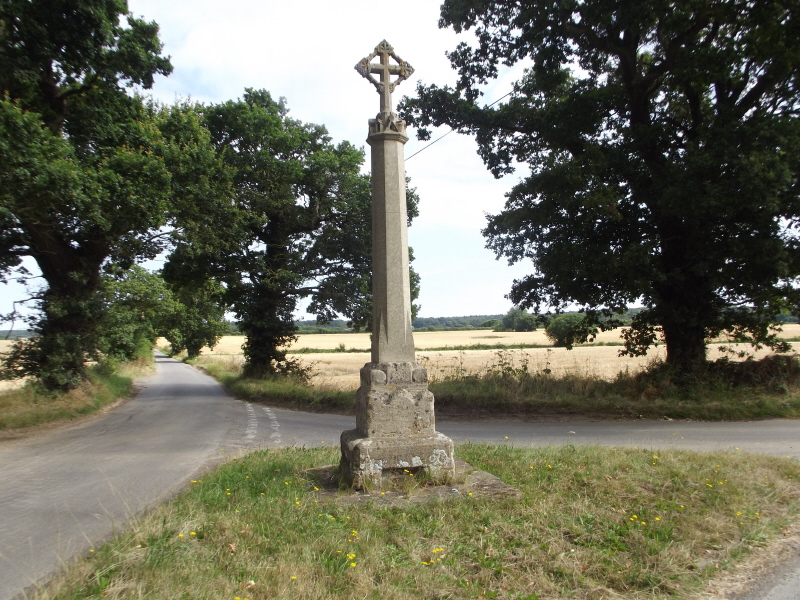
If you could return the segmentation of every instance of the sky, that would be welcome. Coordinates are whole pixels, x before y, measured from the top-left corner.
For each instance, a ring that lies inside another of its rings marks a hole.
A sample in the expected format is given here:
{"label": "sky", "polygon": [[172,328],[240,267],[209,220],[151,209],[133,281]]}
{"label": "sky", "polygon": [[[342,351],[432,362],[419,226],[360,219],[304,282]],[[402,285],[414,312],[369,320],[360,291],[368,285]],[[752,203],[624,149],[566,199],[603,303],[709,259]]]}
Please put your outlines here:
{"label": "sky", "polygon": [[[285,97],[293,119],[325,125],[335,143],[346,140],[366,149],[368,169],[367,122],[380,110],[378,91],[353,68],[385,38],[394,48],[397,55],[415,68],[414,74],[394,90],[394,105],[405,95],[413,96],[418,80],[428,84],[454,84],[456,77],[445,54],[470,37],[438,28],[439,2],[435,0],[406,0],[398,3],[352,0],[128,0],[129,8],[134,15],[159,24],[165,54],[170,55],[174,70],[170,77],[159,77],[148,94],[165,103],[188,99],[209,104],[240,98],[246,88],[266,89],[275,97]],[[409,159],[429,142],[418,142],[415,129],[409,128],[405,150],[407,174],[420,197],[419,215],[409,230],[409,244],[414,248],[414,267],[421,276],[420,317],[458,316],[506,313],[512,304],[506,297],[513,280],[531,272],[531,263],[510,266],[487,249],[481,232],[487,215],[502,211],[506,193],[521,177],[516,173],[495,181],[477,154],[473,138],[453,133]],[[518,72],[506,72],[484,89],[486,105],[508,93]],[[11,311],[11,302],[25,297],[24,287],[0,285],[0,314]],[[446,127],[438,129],[432,139],[449,131]],[[300,311],[298,318],[314,318]]]}

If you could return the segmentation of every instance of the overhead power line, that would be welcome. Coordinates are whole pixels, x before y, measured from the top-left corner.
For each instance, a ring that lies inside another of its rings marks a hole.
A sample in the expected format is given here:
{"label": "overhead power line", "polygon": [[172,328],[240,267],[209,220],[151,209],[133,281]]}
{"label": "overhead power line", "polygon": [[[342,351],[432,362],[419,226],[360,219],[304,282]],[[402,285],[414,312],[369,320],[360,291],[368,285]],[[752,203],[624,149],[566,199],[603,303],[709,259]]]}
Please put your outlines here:
{"label": "overhead power line", "polygon": [[[407,161],[422,152],[454,131],[452,128],[450,130],[438,138],[429,143],[413,154],[405,159]],[[503,96],[486,107],[489,108],[493,106],[505,98],[513,93],[513,90]]]}

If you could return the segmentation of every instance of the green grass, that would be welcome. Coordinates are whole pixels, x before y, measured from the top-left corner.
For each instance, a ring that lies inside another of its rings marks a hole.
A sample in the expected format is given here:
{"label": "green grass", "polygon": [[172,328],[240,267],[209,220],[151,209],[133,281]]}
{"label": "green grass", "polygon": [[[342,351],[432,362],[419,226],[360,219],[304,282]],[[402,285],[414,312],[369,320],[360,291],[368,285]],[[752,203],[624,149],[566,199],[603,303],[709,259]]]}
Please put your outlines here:
{"label": "green grass", "polygon": [[[775,356],[756,361],[711,363],[705,372],[691,377],[674,372],[659,362],[640,373],[621,372],[612,382],[592,374],[572,373],[553,375],[546,366],[536,370],[526,356],[498,350],[494,359],[478,372],[469,372],[457,364],[441,375],[432,374],[429,387],[436,399],[436,409],[439,414],[470,416],[488,414],[495,416],[535,416],[545,414],[589,416],[597,418],[658,418],[709,420],[744,420],[764,418],[795,418],[800,416],[800,363],[796,356]],[[231,358],[200,357],[199,363],[238,396],[253,401],[261,400],[298,409],[327,412],[350,413],[354,410],[355,390],[340,390],[312,386],[302,381],[279,377],[268,381],[241,378],[241,363]]]}
{"label": "green grass", "polygon": [[109,373],[107,368],[91,368],[88,373],[88,379],[74,389],[64,393],[48,392],[34,382],[28,383],[22,387],[0,393],[0,430],[27,427],[65,419],[72,419],[94,413],[117,400],[130,394],[134,378],[143,374],[151,369],[152,357],[147,360],[121,364],[115,372]]}
{"label": "green grass", "polygon": [[262,450],[206,475],[178,498],[137,519],[132,528],[69,567],[66,573],[30,597],[40,600],[188,598],[194,600],[331,599],[512,598],[534,600],[561,598],[637,600],[686,597],[724,570],[734,569],[751,551],[777,537],[800,510],[800,466],[796,461],[735,453],[704,453],[576,447],[523,449],[506,446],[470,445],[456,448],[457,456],[519,488],[522,498],[491,498],[475,493],[408,507],[391,507],[374,501],[348,506],[320,494],[304,469],[338,462],[338,449]]}

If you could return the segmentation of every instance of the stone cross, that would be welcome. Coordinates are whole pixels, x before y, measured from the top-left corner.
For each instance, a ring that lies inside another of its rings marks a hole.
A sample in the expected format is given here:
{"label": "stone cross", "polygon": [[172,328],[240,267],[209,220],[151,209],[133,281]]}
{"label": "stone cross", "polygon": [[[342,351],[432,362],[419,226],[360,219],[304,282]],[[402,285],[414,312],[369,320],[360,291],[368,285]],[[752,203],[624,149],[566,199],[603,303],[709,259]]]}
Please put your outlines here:
{"label": "stone cross", "polygon": [[[389,43],[384,39],[370,55],[364,58],[356,65],[355,69],[375,86],[380,94],[381,114],[392,114],[392,102],[391,95],[397,85],[412,75],[414,71],[410,64],[398,57]],[[380,63],[370,63],[375,56],[380,56]],[[390,63],[390,57],[398,63],[394,66]],[[397,79],[392,83],[391,75],[398,75]],[[376,80],[372,74],[380,74],[380,79]]]}
{"label": "stone cross", "polygon": [[[416,361],[412,334],[404,160],[403,147],[407,140],[405,123],[392,110],[391,93],[397,85],[413,73],[413,68],[395,54],[393,49],[384,39],[371,54],[356,65],[356,70],[376,87],[381,97],[381,112],[369,122],[368,142],[371,147],[373,311],[371,361],[361,369],[361,382],[356,399],[356,429],[343,432],[341,436],[341,473],[346,481],[356,488],[379,487],[389,478],[424,470],[435,479],[444,480],[454,475],[453,442],[435,430],[434,397],[427,387],[427,372]],[[379,54],[381,63],[370,63]],[[374,78],[373,74],[380,74],[380,82]],[[399,77],[392,83],[392,74]],[[391,57],[398,65],[390,64]]]}

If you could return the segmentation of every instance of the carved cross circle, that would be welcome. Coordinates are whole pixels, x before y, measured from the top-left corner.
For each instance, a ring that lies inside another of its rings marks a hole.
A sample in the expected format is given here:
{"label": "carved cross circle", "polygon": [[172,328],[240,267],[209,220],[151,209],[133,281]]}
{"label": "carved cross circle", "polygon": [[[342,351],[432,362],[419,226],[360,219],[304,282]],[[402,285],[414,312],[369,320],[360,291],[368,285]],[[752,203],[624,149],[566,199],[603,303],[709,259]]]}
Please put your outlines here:
{"label": "carved cross circle", "polygon": [[[413,74],[414,70],[411,65],[397,56],[393,48],[387,41],[383,39],[370,55],[362,59],[354,68],[374,85],[380,94],[381,100],[381,113],[392,113],[391,94],[399,83],[407,79]],[[380,55],[380,63],[374,63],[370,61]],[[380,74],[380,80],[376,79],[372,74]],[[397,79],[391,81],[391,75],[397,75]],[[398,64],[390,64],[390,57]]]}

